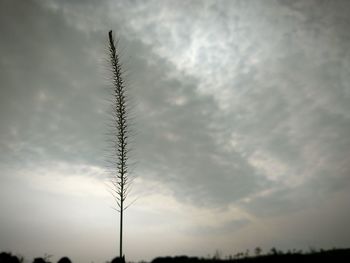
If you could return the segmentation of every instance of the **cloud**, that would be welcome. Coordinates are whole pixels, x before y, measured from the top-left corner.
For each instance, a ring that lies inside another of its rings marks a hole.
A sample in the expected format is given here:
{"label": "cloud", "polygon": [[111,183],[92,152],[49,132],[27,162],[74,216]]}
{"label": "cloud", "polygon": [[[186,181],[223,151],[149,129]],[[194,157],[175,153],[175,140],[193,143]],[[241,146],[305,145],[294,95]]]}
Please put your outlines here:
{"label": "cloud", "polygon": [[[105,167],[104,159],[109,155],[107,139],[108,85],[109,76],[106,45],[108,30],[113,29],[119,39],[123,64],[127,72],[127,82],[134,109],[133,128],[135,132],[132,159],[138,163],[134,168],[136,194],[140,194],[145,203],[162,212],[145,211],[145,222],[176,222],[163,213],[168,213],[181,222],[176,226],[184,231],[177,235],[177,240],[189,245],[196,243],[199,231],[221,244],[234,242],[226,232],[248,237],[235,245],[240,246],[247,245],[257,231],[260,239],[266,234],[271,245],[276,229],[272,223],[281,218],[279,231],[286,226],[286,233],[295,226],[287,218],[303,214],[298,222],[311,220],[319,215],[316,211],[308,214],[307,210],[331,199],[325,209],[337,213],[335,208],[347,196],[349,167],[347,159],[350,142],[348,137],[350,125],[349,92],[349,59],[348,2],[288,1],[278,2],[238,1],[172,2],[104,1],[98,4],[94,1],[50,1],[29,1],[19,4],[14,1],[1,1],[0,28],[5,40],[1,42],[0,77],[1,81],[0,112],[1,182],[11,185],[10,176],[26,169],[37,186],[44,188],[53,180],[62,178],[61,193],[51,189],[54,195],[63,196],[82,181],[78,188],[79,196],[86,196],[95,183],[104,182],[107,176],[99,172],[91,174],[94,169],[100,170]],[[330,219],[320,223],[319,228],[334,221]],[[203,241],[201,245],[209,249],[213,247]],[[183,217],[184,213],[192,214],[193,218]],[[343,220],[349,216],[339,211]],[[36,172],[47,176],[34,177]],[[31,184],[24,180],[25,188]],[[98,194],[97,200],[105,198]],[[269,226],[265,233],[264,224]],[[163,219],[153,221],[158,216]]]}
{"label": "cloud", "polygon": [[[198,79],[177,71],[173,64],[162,58],[152,50],[151,46],[138,41],[130,41],[126,38],[124,43],[128,48],[128,52],[135,55],[126,65],[132,71],[130,81],[133,87],[131,93],[136,98],[141,115],[138,119],[140,123],[135,125],[136,132],[141,131],[135,147],[141,164],[139,170],[152,170],[156,172],[144,174],[157,174],[157,179],[174,184],[174,192],[179,198],[204,205],[227,203],[240,198],[258,187],[255,173],[241,156],[233,152],[229,155],[220,149],[216,142],[217,130],[226,129],[220,122],[220,110],[216,102],[211,97],[197,93]],[[22,143],[16,151],[20,156],[22,152],[31,151],[30,160],[51,158],[59,160],[100,164],[101,149],[106,145],[103,139],[105,118],[100,115],[107,107],[99,101],[106,94],[101,92],[101,84],[95,80],[99,80],[96,59],[104,58],[104,54],[100,52],[101,58],[88,58],[89,51],[95,49],[88,41],[88,36],[83,32],[69,27],[69,18],[76,19],[74,8],[68,8],[69,12],[65,13],[65,4],[61,9],[56,9],[52,18],[46,20],[65,37],[57,42],[57,33],[48,30],[50,26],[42,29],[35,24],[31,25],[34,29],[30,35],[38,35],[37,39],[32,37],[32,46],[26,46],[27,32],[20,34],[24,41],[16,41],[18,50],[25,46],[32,50],[23,62],[12,53],[7,54],[13,59],[12,63],[30,68],[31,63],[43,65],[41,68],[33,67],[27,72],[21,72],[27,81],[25,86],[16,85],[16,89],[24,89],[29,95],[13,97],[19,110],[13,110],[11,122],[18,122],[7,126],[8,130],[12,127],[21,133],[16,135]],[[95,36],[101,36],[101,41],[91,43],[102,46],[103,32],[98,32]],[[44,18],[37,16],[39,21],[30,22],[39,24]],[[65,51],[74,52],[75,61],[70,60],[73,55]],[[10,86],[6,84],[7,90],[11,90]],[[6,142],[8,149],[12,147]],[[42,16],[47,17],[43,10]],[[6,133],[11,136],[10,130]]]}
{"label": "cloud", "polygon": [[[17,8],[14,3],[6,2],[6,9],[11,16],[5,16],[2,25],[11,25],[3,30],[6,40],[3,47],[4,53],[2,67],[2,80],[3,80],[1,101],[3,118],[2,132],[3,136],[2,144],[9,150],[16,144],[16,152],[9,153],[20,155],[12,157],[15,162],[20,156],[24,162],[31,162],[48,158],[81,161],[97,162],[93,149],[98,147],[100,139],[99,131],[102,127],[101,109],[103,106],[98,95],[100,83],[100,78],[97,71],[98,65],[93,64],[89,52],[94,44],[88,41],[87,36],[70,28],[60,16],[48,12],[35,2],[30,2]],[[17,17],[17,12],[23,12],[23,16]],[[17,28],[16,25],[21,22],[25,25]],[[96,120],[93,124],[90,119]],[[87,140],[92,144],[86,144]],[[33,154],[25,154],[29,151]],[[89,149],[85,148],[93,146]]]}

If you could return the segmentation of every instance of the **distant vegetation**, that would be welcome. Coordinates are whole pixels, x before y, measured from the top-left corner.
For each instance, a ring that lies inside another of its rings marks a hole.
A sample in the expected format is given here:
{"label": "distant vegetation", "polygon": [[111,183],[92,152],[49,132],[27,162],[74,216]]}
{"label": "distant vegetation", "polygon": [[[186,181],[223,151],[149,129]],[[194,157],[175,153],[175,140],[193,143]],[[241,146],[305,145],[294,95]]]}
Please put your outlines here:
{"label": "distant vegetation", "polygon": [[[216,252],[212,257],[203,258],[183,256],[167,257],[159,257],[154,259],[151,263],[225,263],[243,262],[255,263],[253,262],[262,263],[279,263],[312,262],[350,262],[350,249],[341,249],[321,250],[317,251],[311,248],[309,252],[304,252],[300,250],[296,250],[285,252],[273,248],[266,254],[261,254],[262,251],[259,247],[254,250],[254,255],[250,255],[249,250],[232,255],[221,259],[220,253]],[[0,255],[0,263],[17,263],[30,262],[21,257],[15,256],[10,253],[2,252]],[[32,263],[52,263],[50,260],[50,255],[33,259]],[[57,263],[72,263],[70,259],[66,257],[62,257]],[[116,263],[121,262],[119,257],[107,262]]]}
{"label": "distant vegetation", "polygon": [[261,254],[261,249],[257,248],[254,252],[255,255],[249,256],[249,249],[244,252],[240,252],[229,256],[222,259],[219,253],[215,253],[213,257],[209,258],[202,258],[182,256],[172,257],[160,257],[155,259],[150,263],[229,263],[233,262],[266,263],[279,263],[314,262],[334,262],[338,263],[345,262],[350,262],[350,249],[342,249],[322,250],[318,251],[312,250],[308,252],[299,251],[295,250],[286,252],[280,251],[274,248],[272,248],[268,254]]}

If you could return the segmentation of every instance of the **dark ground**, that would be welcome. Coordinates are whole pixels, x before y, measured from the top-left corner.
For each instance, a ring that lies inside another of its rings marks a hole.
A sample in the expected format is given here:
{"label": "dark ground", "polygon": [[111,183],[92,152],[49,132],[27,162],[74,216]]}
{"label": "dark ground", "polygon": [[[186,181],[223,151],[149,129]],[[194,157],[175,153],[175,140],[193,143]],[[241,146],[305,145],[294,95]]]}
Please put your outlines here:
{"label": "dark ground", "polygon": [[[248,256],[243,253],[239,253],[233,258],[226,259],[212,258],[211,259],[205,258],[189,257],[185,256],[167,257],[159,257],[154,259],[151,263],[236,263],[234,262],[249,263],[279,263],[320,262],[341,263],[350,262],[350,249],[334,249],[330,250],[322,250],[318,252],[311,252],[307,253],[297,252],[293,252],[286,253],[272,249],[269,255]],[[23,263],[23,258],[15,256],[10,253],[2,252],[0,255],[0,263]],[[48,259],[40,258],[35,258],[32,263],[51,263]],[[63,257],[56,263],[72,263],[69,258]],[[115,258],[110,263],[119,263],[123,262],[119,258]]]}
{"label": "dark ground", "polygon": [[200,258],[182,256],[178,257],[169,257],[157,258],[152,261],[152,263],[235,263],[233,262],[242,263],[256,263],[283,263],[316,262],[333,262],[335,263],[350,262],[350,249],[333,249],[333,250],[305,253],[300,252],[290,253],[285,253],[274,250],[273,253],[266,255],[246,257],[243,253],[236,256],[239,258],[223,259],[198,259]]}

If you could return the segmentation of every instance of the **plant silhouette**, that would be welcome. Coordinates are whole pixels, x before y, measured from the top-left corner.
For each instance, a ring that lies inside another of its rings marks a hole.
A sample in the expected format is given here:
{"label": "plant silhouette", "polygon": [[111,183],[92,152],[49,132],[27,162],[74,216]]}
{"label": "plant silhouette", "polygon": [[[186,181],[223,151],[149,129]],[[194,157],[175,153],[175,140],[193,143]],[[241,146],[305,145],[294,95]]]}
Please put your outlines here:
{"label": "plant silhouette", "polygon": [[125,262],[123,251],[123,219],[124,212],[128,207],[130,205],[125,205],[125,201],[129,193],[131,181],[129,179],[128,172],[129,164],[128,166],[129,153],[130,151],[128,141],[130,133],[129,126],[129,109],[127,105],[127,99],[125,82],[124,82],[122,69],[120,59],[113,36],[112,31],[109,31],[108,38],[109,36],[109,55],[112,74],[113,93],[112,110],[112,118],[113,122],[112,126],[113,130],[112,132],[113,150],[113,158],[112,163],[113,167],[112,184],[113,187],[112,194],[117,204],[116,210],[120,213],[119,238],[119,257],[121,262]]}
{"label": "plant silhouette", "polygon": [[56,263],[72,263],[70,259],[67,257],[63,257]]}

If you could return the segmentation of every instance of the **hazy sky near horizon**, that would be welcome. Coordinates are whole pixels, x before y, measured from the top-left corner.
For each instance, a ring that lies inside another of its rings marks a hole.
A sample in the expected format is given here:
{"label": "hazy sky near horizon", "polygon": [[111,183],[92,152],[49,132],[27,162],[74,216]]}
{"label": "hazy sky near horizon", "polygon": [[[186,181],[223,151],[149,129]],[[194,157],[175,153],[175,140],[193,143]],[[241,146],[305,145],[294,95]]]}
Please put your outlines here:
{"label": "hazy sky near horizon", "polygon": [[225,255],[260,246],[266,251],[274,246],[280,249],[350,247],[350,233],[347,227],[350,217],[350,0],[281,1],[136,1],[0,0],[0,249],[24,255],[28,258],[52,253],[54,263],[60,256],[68,256],[75,262],[106,262],[118,253],[118,214],[110,207],[115,205],[108,191],[105,161],[108,150],[108,89],[109,81],[107,35],[111,28],[118,39],[133,109],[133,149],[134,171],[133,197],[139,198],[126,212],[125,231],[125,253],[128,260],[149,260],[157,256],[185,254],[200,256],[212,255],[217,248]]}

